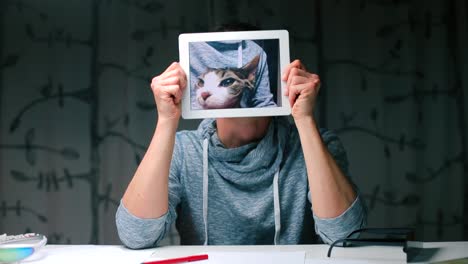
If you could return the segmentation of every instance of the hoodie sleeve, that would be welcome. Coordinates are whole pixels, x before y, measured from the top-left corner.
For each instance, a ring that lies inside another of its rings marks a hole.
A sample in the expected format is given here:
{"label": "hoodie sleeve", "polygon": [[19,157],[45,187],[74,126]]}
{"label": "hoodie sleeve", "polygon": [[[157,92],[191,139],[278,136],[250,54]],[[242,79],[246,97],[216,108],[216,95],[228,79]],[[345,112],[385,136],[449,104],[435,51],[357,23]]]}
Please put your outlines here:
{"label": "hoodie sleeve", "polygon": [[157,246],[169,231],[173,223],[177,216],[176,208],[181,199],[182,191],[179,174],[181,161],[180,148],[176,135],[176,141],[171,162],[169,180],[169,203],[168,212],[159,218],[150,218],[146,219],[137,217],[127,210],[121,201],[116,213],[116,224],[119,237],[122,243],[128,248],[137,249],[152,247]]}
{"label": "hoodie sleeve", "polygon": [[[367,212],[364,203],[357,187],[354,183],[352,183],[357,193],[357,196],[355,200],[348,209],[340,215],[334,218],[321,218],[313,214],[315,222],[315,228],[316,232],[322,239],[326,243],[330,244],[339,239],[345,238],[350,233],[355,230],[365,227],[367,220]],[[349,178],[348,167],[348,162],[345,150],[341,142],[337,136],[329,131],[322,133],[322,138],[328,149],[331,154],[344,174]],[[311,201],[310,191],[308,197]]]}

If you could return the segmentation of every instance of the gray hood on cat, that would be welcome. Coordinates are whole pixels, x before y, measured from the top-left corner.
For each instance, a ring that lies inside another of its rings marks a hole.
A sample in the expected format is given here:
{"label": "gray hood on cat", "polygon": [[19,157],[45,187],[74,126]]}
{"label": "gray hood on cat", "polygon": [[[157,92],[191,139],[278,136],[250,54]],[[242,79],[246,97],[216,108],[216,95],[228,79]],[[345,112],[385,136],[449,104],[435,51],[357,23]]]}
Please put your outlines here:
{"label": "gray hood on cat", "polygon": [[205,119],[200,125],[197,131],[203,140],[203,217],[205,228],[205,240],[204,244],[208,245],[208,227],[207,223],[208,209],[208,165],[219,171],[230,171],[230,173],[221,175],[225,180],[231,184],[233,188],[241,188],[247,190],[251,188],[272,188],[272,192],[274,203],[275,230],[274,243],[277,244],[279,234],[281,229],[280,213],[280,201],[278,183],[279,173],[285,145],[288,139],[288,132],[290,125],[286,117],[272,117],[268,131],[262,140],[258,142],[254,142],[237,148],[225,148],[219,139],[216,132],[216,123],[214,119]]}
{"label": "gray hood on cat", "polygon": [[209,45],[215,48],[222,49],[226,49],[237,50],[237,63],[236,68],[240,68],[244,65],[243,60],[243,50],[244,50],[246,46],[246,42],[242,40],[227,40],[225,41],[216,41],[210,42],[210,44]]}

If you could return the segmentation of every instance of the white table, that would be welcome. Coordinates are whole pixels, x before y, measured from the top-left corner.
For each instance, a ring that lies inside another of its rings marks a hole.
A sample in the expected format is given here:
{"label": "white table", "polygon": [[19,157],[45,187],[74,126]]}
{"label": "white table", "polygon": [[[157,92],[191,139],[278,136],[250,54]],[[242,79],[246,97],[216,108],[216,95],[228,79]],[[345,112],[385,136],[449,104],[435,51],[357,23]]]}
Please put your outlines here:
{"label": "white table", "polygon": [[[335,248],[332,255],[334,262],[330,262],[326,257],[328,245],[305,245],[283,246],[170,246],[141,250],[133,250],[127,249],[121,246],[89,245],[48,245],[28,259],[20,263],[48,263],[46,264],[65,263],[69,264],[78,263],[110,263],[114,264],[119,263],[140,263],[152,255],[156,257],[167,258],[194,254],[202,252],[224,252],[228,251],[241,252],[262,252],[293,251],[306,251],[306,263],[314,263],[315,260],[325,260],[329,263],[337,263],[337,260],[342,261],[338,263],[406,263],[406,256],[401,247],[394,247],[372,246],[348,248]],[[436,242],[430,243],[412,242],[411,245],[419,249],[418,255],[412,263],[425,263],[466,257],[468,259],[468,242]]]}

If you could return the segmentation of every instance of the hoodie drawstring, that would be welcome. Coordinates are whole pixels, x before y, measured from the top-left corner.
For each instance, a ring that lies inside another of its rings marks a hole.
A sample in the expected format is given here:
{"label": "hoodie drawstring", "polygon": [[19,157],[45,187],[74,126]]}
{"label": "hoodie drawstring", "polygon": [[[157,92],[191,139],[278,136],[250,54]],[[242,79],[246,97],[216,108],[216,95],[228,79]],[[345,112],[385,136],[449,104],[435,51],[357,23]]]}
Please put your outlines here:
{"label": "hoodie drawstring", "polygon": [[238,55],[237,68],[241,68],[243,65],[242,66],[243,61],[242,58],[242,41],[240,41],[238,45]]}
{"label": "hoodie drawstring", "polygon": [[204,245],[208,245],[208,222],[207,224],[208,204],[208,140],[206,137],[203,142],[203,218],[205,230],[205,238]]}
{"label": "hoodie drawstring", "polygon": [[276,245],[280,244],[278,242],[281,229],[280,213],[281,211],[280,207],[279,186],[278,181],[279,183],[279,170],[276,172],[274,176],[273,185],[274,205],[274,211],[275,229],[274,244]]}
{"label": "hoodie drawstring", "polygon": [[[203,141],[203,218],[205,230],[205,238],[204,245],[208,245],[208,199],[208,140],[206,137]],[[275,227],[274,244],[277,245],[280,243],[278,242],[281,229],[281,216],[280,218],[281,212],[280,206],[279,187],[279,170],[274,174],[273,185],[274,207],[274,219]]]}

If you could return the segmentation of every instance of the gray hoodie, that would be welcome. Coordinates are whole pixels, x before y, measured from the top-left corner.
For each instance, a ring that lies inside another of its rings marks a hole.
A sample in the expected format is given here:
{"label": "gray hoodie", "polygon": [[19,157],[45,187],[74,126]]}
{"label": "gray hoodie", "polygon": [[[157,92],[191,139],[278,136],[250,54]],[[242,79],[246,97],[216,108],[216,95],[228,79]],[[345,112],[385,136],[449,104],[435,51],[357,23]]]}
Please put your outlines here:
{"label": "gray hoodie", "polygon": [[[366,221],[366,213],[362,200],[359,195],[350,207],[338,217],[324,219],[313,215],[305,163],[297,129],[284,117],[274,117],[266,135],[261,141],[252,143],[236,148],[225,148],[217,136],[215,120],[211,119],[204,120],[196,131],[177,131],[169,178],[169,210],[165,215],[154,219],[141,219],[131,214],[121,202],[116,214],[116,221],[118,233],[123,244],[131,248],[140,248],[156,246],[169,230],[175,220],[182,244],[199,245],[203,244],[218,245],[237,244],[287,244],[316,243],[322,240],[329,243],[344,237],[349,233],[364,226]],[[348,163],[345,151],[339,139],[329,131],[321,130],[322,138],[328,149],[344,173],[348,175]]]}

